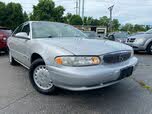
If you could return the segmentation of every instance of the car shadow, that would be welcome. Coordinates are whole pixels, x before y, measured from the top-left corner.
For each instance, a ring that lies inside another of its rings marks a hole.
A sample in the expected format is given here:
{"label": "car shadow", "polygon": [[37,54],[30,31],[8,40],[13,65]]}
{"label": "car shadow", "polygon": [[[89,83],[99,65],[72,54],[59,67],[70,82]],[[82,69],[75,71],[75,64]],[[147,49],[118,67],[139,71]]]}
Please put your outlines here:
{"label": "car shadow", "polygon": [[133,52],[137,55],[151,55],[146,52],[144,51],[135,52],[137,51]]}
{"label": "car shadow", "polygon": [[58,88],[58,95],[65,96],[80,96],[78,95],[82,96],[87,97],[85,96],[89,97],[90,96],[91,97],[92,96],[96,97],[94,96],[102,96],[104,92],[105,93],[112,91],[111,90],[115,91],[113,90],[116,89],[115,87],[120,84],[114,84],[116,85],[106,87],[99,89],[94,90],[82,91],[71,91],[63,89]]}
{"label": "car shadow", "polygon": [[[86,107],[86,110],[90,110],[90,108],[92,108],[91,110],[97,111],[101,111],[101,109],[105,109],[105,112],[108,111],[107,107],[121,108],[124,106],[120,105],[120,106],[117,104],[121,104],[123,101],[126,105],[127,103],[129,108],[130,107],[129,104],[134,102],[131,101],[139,101],[138,99],[143,95],[141,92],[141,87],[136,83],[132,80],[130,79],[126,79],[128,80],[123,80],[123,81],[117,84],[103,88],[95,90],[87,91],[76,92],[70,91],[65,90],[61,89],[58,90],[58,94],[54,96],[50,96],[49,98],[60,98],[64,99],[64,102],[69,103],[71,104],[69,105],[77,106],[82,105],[78,108]],[[94,108],[91,107],[93,106]],[[115,105],[116,104],[118,105]]]}
{"label": "car shadow", "polygon": [[[124,80],[116,84],[106,87],[100,89],[85,91],[70,91],[62,89],[58,89],[58,95],[61,96],[70,96],[74,97],[78,96],[90,98],[95,97],[96,99],[97,95],[99,97],[106,95],[107,96],[111,96],[112,93],[119,94],[120,92],[123,93],[127,92],[126,89],[127,88],[129,88],[131,84],[128,84],[128,80],[130,82],[130,79],[128,79],[126,80]],[[134,83],[133,81],[132,83]]]}
{"label": "car shadow", "polygon": [[0,56],[5,56],[9,54],[7,53],[2,51],[1,53],[0,51]]}

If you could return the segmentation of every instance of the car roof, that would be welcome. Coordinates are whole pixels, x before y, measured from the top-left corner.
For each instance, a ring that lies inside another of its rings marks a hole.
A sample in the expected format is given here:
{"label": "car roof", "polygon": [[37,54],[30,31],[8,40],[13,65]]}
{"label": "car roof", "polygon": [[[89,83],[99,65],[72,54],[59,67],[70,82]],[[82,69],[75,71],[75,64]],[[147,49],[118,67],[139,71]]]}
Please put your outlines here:
{"label": "car roof", "polygon": [[52,23],[65,24],[65,23],[58,22],[46,21],[28,21],[24,23],[28,23],[39,22],[43,22],[46,23],[44,22]]}
{"label": "car roof", "polygon": [[0,26],[0,29],[9,29],[6,27]]}

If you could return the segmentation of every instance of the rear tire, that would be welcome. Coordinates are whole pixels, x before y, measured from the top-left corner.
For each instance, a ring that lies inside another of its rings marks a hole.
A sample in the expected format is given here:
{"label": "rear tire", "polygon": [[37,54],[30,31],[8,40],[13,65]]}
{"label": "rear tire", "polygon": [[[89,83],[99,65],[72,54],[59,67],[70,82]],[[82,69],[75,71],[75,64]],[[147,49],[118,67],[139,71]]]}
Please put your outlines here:
{"label": "rear tire", "polygon": [[8,54],[9,53],[9,49],[7,49],[9,48],[5,49],[5,53]]}
{"label": "rear tire", "polygon": [[135,51],[134,49],[134,53],[137,54],[139,53],[139,51]]}
{"label": "rear tire", "polygon": [[53,84],[52,79],[51,81],[50,75],[47,68],[46,67],[44,61],[42,59],[38,59],[36,60],[35,60],[32,64],[30,68],[29,75],[30,80],[34,88],[39,92],[46,95],[55,94],[56,88]]}
{"label": "rear tire", "polygon": [[16,60],[15,62],[15,60],[12,56],[11,52],[9,50],[9,61],[10,65],[13,65],[14,66],[18,64]]}
{"label": "rear tire", "polygon": [[147,53],[152,55],[152,44],[151,42],[148,46],[146,52],[147,50]]}

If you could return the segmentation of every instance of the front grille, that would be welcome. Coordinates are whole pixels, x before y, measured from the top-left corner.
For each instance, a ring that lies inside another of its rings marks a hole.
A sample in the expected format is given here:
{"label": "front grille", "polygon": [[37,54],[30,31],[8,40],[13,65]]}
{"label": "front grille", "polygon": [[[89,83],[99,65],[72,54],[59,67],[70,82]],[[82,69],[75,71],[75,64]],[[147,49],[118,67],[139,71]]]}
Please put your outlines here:
{"label": "front grille", "polygon": [[110,64],[123,62],[127,60],[131,57],[131,52],[127,51],[123,51],[125,52],[118,52],[104,55],[103,57],[104,63],[106,63]]}
{"label": "front grille", "polygon": [[128,39],[127,40],[128,43],[133,43],[134,42],[136,38],[130,38]]}

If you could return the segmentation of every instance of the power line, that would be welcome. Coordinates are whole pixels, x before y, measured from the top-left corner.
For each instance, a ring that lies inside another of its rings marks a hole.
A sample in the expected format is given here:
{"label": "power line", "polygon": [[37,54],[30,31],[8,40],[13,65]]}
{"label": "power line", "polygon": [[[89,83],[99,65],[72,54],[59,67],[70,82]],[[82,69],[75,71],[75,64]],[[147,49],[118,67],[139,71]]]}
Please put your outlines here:
{"label": "power line", "polygon": [[114,5],[113,5],[108,8],[110,12],[110,32],[112,32],[112,13]]}
{"label": "power line", "polygon": [[82,0],[82,20],[84,20],[84,10],[85,0]]}
{"label": "power line", "polygon": [[76,8],[75,6],[76,11],[76,15],[78,15],[78,7],[79,9],[78,4],[78,0],[76,0]]}
{"label": "power line", "polygon": [[79,16],[81,12],[81,0],[79,0]]}

